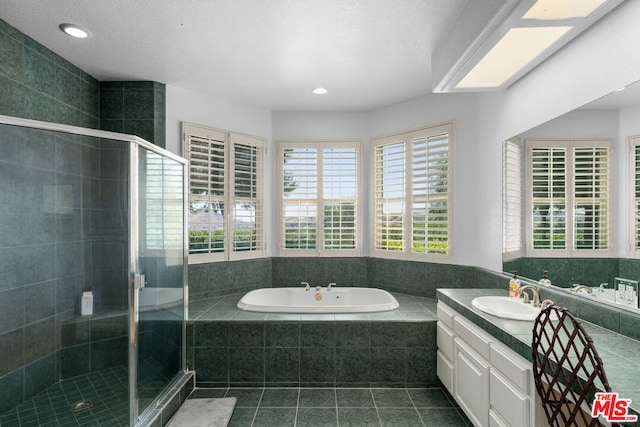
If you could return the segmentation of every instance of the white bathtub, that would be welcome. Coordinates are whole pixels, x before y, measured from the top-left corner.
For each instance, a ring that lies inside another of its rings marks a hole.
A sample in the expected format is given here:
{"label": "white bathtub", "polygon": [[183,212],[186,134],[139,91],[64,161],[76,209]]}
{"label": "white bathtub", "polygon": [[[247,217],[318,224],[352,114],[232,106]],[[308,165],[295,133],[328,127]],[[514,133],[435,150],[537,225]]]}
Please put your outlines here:
{"label": "white bathtub", "polygon": [[318,292],[314,287],[307,291],[304,287],[297,288],[290,287],[286,288],[264,288],[251,291],[244,295],[236,306],[243,310],[257,312],[288,313],[357,313],[390,311],[399,307],[397,300],[388,292],[380,289],[372,288],[346,287],[337,287],[329,291],[324,287]]}

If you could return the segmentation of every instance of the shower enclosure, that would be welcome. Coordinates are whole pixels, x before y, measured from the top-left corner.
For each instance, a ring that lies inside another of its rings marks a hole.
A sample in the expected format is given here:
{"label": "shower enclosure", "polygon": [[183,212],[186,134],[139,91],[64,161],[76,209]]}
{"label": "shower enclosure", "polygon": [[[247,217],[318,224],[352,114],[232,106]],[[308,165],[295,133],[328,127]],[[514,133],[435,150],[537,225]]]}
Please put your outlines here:
{"label": "shower enclosure", "polygon": [[[151,421],[187,379],[185,346],[186,278],[185,204],[187,165],[184,159],[133,136],[0,116],[0,426],[17,425],[143,425]],[[94,299],[83,316],[81,308],[83,294]]]}

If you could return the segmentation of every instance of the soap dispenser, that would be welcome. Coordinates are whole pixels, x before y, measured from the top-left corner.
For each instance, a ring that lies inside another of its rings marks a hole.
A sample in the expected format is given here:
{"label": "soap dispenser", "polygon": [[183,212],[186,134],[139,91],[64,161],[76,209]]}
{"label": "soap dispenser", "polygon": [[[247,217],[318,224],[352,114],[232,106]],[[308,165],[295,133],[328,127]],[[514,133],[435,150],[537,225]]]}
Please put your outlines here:
{"label": "soap dispenser", "polygon": [[551,283],[549,279],[548,278],[548,272],[549,271],[545,270],[543,272],[543,278],[538,281],[539,285],[546,287],[550,287],[551,285]]}
{"label": "soap dispenser", "polygon": [[519,295],[519,290],[521,283],[522,282],[518,279],[517,272],[518,271],[514,271],[513,277],[510,279],[509,286],[509,296],[512,297],[516,297],[516,299]]}

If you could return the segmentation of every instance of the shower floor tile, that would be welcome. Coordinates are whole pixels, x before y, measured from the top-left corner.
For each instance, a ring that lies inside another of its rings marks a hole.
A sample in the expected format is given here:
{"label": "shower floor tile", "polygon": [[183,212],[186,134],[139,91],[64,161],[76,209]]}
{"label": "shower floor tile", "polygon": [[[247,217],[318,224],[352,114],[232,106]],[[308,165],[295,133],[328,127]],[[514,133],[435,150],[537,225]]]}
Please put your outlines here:
{"label": "shower floor tile", "polygon": [[[0,416],[0,427],[53,426],[124,426],[128,424],[129,412],[128,399],[127,370],[123,367],[116,367],[63,380],[51,386],[7,413]],[[91,405],[75,411],[72,407],[80,402],[87,402]]]}

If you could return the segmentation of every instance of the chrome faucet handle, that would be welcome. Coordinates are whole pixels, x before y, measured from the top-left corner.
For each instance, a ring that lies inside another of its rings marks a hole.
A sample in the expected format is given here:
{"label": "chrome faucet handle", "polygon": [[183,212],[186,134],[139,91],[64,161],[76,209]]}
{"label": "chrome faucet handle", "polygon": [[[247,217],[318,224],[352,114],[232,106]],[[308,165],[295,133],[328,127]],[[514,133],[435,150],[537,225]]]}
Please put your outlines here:
{"label": "chrome faucet handle", "polygon": [[310,284],[308,282],[302,281],[304,282],[300,282],[302,283],[300,284],[305,286],[305,290],[308,291],[310,290]]}
{"label": "chrome faucet handle", "polygon": [[332,282],[327,285],[327,291],[331,291],[332,289],[332,287],[336,286],[336,283],[334,282]]}
{"label": "chrome faucet handle", "polygon": [[533,297],[533,300],[532,305],[535,307],[539,307],[541,306],[539,293],[537,289],[533,286],[529,285],[523,285],[518,288],[518,292],[523,294],[524,303],[531,303],[531,300],[526,292],[523,291],[528,290],[526,289],[530,290]]}
{"label": "chrome faucet handle", "polygon": [[546,300],[542,301],[541,306],[542,309],[546,308],[548,306],[556,304],[553,301],[549,299],[544,299]]}

